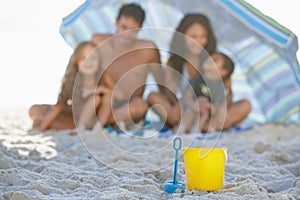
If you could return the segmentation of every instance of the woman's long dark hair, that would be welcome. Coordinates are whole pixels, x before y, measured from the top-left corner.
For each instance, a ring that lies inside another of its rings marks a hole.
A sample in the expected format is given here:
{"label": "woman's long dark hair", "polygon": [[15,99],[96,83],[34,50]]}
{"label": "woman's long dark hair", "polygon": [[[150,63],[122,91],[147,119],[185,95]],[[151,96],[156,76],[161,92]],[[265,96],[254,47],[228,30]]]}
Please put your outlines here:
{"label": "woman's long dark hair", "polygon": [[[200,55],[199,56],[199,66],[197,67],[200,67],[208,55],[210,55],[214,52],[216,51],[216,39],[211,26],[209,20],[205,15],[201,14],[186,14],[176,29],[176,30],[171,41],[170,48],[171,52],[170,59],[172,67],[181,74],[183,73],[183,66],[186,61],[185,57],[186,53],[186,49],[185,40],[183,36],[189,27],[194,24],[197,23],[201,25],[206,29],[207,33],[207,44],[202,48],[207,51],[202,51]],[[178,32],[183,34],[179,34],[177,32]]]}
{"label": "woman's long dark hair", "polygon": [[[68,100],[72,99],[73,95],[74,92],[75,96],[79,96],[81,93],[80,87],[82,83],[82,78],[80,73],[79,72],[79,67],[78,65],[79,61],[79,57],[82,52],[87,46],[90,46],[95,49],[92,51],[97,51],[99,62],[98,64],[100,64],[100,55],[94,43],[88,41],[84,41],[84,42],[79,43],[74,50],[72,55],[71,56],[62,81],[60,93],[59,93],[57,102],[59,103],[66,104]],[[98,71],[95,74],[95,78],[98,78],[102,71],[102,69],[99,65]],[[78,86],[74,88],[76,76],[78,79],[76,86]]]}

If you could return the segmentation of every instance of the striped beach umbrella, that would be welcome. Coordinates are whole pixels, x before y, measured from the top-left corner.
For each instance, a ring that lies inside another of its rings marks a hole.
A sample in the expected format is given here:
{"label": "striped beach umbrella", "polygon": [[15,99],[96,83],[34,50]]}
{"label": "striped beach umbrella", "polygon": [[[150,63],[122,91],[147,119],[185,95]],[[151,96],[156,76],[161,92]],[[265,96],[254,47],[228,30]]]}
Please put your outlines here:
{"label": "striped beach umbrella", "polygon": [[[246,2],[242,0],[162,0],[86,0],[82,5],[63,19],[60,29],[60,32],[67,44],[73,47],[79,42],[89,40],[94,33],[114,33],[115,29],[114,24],[119,8],[125,3],[135,2],[141,5],[146,11],[146,18],[142,28],[151,27],[174,30],[185,13],[202,13],[207,15],[210,20],[217,38],[218,45],[218,49],[229,55],[235,63],[236,67],[233,76],[233,84],[234,100],[245,98],[250,100],[253,108],[247,120],[259,123],[293,123],[300,124],[300,68],[297,60],[296,53],[298,49],[298,41],[295,34],[269,17],[266,16]],[[159,48],[164,49],[168,48],[170,37],[155,37],[155,42]],[[140,37],[147,39],[151,39],[151,35],[141,33]]]}

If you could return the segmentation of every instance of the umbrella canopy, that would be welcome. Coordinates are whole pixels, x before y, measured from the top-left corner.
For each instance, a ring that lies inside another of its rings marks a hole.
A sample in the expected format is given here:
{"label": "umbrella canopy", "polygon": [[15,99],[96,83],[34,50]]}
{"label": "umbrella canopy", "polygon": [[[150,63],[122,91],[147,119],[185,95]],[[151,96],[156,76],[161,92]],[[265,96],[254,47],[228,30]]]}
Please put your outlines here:
{"label": "umbrella canopy", "polygon": [[[94,33],[115,33],[115,28],[114,24],[119,8],[125,3],[135,2],[141,5],[146,11],[146,18],[142,28],[151,27],[174,30],[185,13],[202,13],[207,15],[211,22],[218,42],[218,49],[229,55],[235,63],[236,67],[233,76],[233,84],[234,100],[245,98],[249,99],[252,104],[252,111],[248,117],[248,120],[260,123],[274,122],[277,123],[293,123],[300,124],[300,68],[297,60],[296,53],[298,49],[298,41],[296,35],[289,30],[272,19],[266,16],[246,2],[241,0],[184,0],[106,0],[87,0],[80,7],[63,19],[60,29],[60,32],[67,44],[73,47],[79,42],[89,40]],[[168,49],[171,36],[161,36],[161,40],[155,37],[154,41],[160,49]],[[152,39],[150,34],[141,32],[139,36],[146,39]],[[164,62],[166,54],[162,52]]]}

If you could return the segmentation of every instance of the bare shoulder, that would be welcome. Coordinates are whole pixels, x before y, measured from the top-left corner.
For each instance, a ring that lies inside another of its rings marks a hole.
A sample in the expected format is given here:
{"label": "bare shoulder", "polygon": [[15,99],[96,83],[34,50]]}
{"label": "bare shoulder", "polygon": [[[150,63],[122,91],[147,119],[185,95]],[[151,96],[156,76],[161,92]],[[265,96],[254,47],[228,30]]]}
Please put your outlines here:
{"label": "bare shoulder", "polygon": [[231,78],[229,78],[223,82],[226,89],[227,88],[231,88],[232,83]]}
{"label": "bare shoulder", "polygon": [[138,46],[140,46],[148,48],[155,48],[156,50],[157,46],[153,41],[149,40],[142,40],[140,39],[138,40],[137,41]]}
{"label": "bare shoulder", "polygon": [[147,40],[137,40],[137,47],[141,50],[140,53],[143,54],[143,57],[148,59],[148,62],[157,63],[161,63],[160,58],[160,54],[158,49],[156,45],[153,41]]}
{"label": "bare shoulder", "polygon": [[95,34],[91,37],[93,38],[91,39],[93,43],[98,44],[102,42],[111,37],[112,37],[112,34]]}

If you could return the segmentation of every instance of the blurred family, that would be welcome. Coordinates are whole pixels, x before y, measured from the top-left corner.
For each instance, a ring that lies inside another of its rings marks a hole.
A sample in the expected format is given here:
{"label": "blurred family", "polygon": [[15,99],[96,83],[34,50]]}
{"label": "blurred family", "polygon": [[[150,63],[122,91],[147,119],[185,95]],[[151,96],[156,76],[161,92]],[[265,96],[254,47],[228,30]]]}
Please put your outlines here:
{"label": "blurred family", "polygon": [[[92,91],[93,87],[74,87],[74,92],[67,92],[68,96],[63,99],[64,102],[72,102],[73,106],[67,105],[63,108],[60,95],[55,106],[49,105],[33,105],[29,111],[30,116],[33,120],[33,128],[38,128],[39,130],[54,129],[71,129],[75,128],[74,119],[77,126],[83,126],[88,129],[95,124],[96,114],[101,126],[110,125],[115,125],[120,126],[137,122],[144,118],[148,110],[148,103],[143,98],[148,73],[152,73],[157,82],[163,82],[163,71],[161,66],[160,55],[156,45],[151,41],[137,39],[138,29],[142,27],[145,16],[144,10],[139,6],[135,4],[129,4],[122,7],[116,19],[117,35],[103,34],[97,34],[93,36],[92,41],[95,49],[97,44],[101,43],[95,52],[99,58],[98,62],[93,64],[103,73],[98,75],[99,83],[93,81],[87,78],[88,84],[97,83],[97,89],[86,97],[82,96],[83,100],[80,103],[74,102],[74,95],[72,99],[72,93],[84,94],[84,90]],[[79,61],[75,66],[70,60],[60,93],[64,93],[65,88],[72,90],[74,85],[77,71],[85,77],[80,69],[88,64]],[[65,81],[69,76],[71,80],[66,87]],[[81,58],[88,58],[92,55],[82,55]],[[72,73],[67,73],[70,67],[72,71]],[[78,46],[73,53],[77,54]],[[74,111],[74,118],[72,114],[72,106]],[[116,92],[121,94],[114,95]],[[111,91],[114,86],[115,90]],[[90,64],[88,68],[92,68]]]}
{"label": "blurred family", "polygon": [[[151,107],[165,124],[176,132],[213,132],[217,130],[225,130],[243,121],[251,111],[251,103],[245,99],[236,102],[232,102],[231,76],[234,70],[234,63],[226,54],[217,51],[217,42],[208,18],[201,14],[186,14],[177,27],[170,44],[170,55],[166,67],[162,67],[159,50],[154,42],[137,38],[138,31],[142,27],[145,17],[145,12],[139,5],[131,3],[121,7],[115,21],[116,34],[94,34],[90,42],[83,42],[77,45],[71,57],[62,81],[61,89],[55,105],[37,104],[30,107],[29,114],[33,122],[33,127],[42,131],[49,129],[59,130],[64,129],[92,129],[98,121],[101,127],[108,125],[123,129],[123,130],[143,120]],[[159,90],[151,93],[145,99],[144,94],[147,83],[147,78],[150,73],[153,75]]]}

